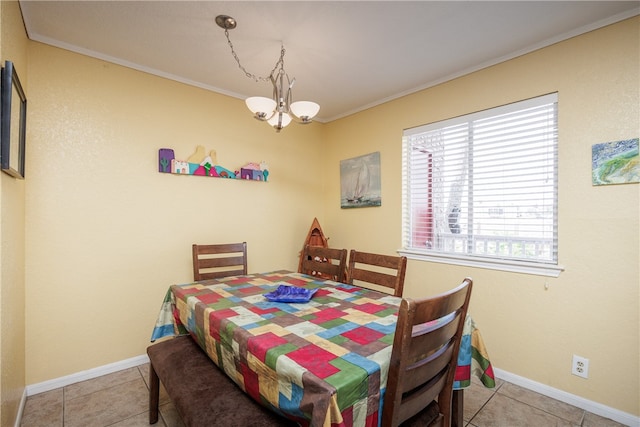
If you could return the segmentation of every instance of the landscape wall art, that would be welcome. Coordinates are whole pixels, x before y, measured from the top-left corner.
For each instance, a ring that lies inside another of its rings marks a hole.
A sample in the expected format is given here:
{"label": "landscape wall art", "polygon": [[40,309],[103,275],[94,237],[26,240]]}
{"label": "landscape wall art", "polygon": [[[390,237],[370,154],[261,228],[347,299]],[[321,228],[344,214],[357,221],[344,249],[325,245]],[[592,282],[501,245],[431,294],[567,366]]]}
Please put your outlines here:
{"label": "landscape wall art", "polygon": [[592,147],[592,184],[595,186],[615,184],[636,183],[640,182],[639,138],[624,140],[595,144]]}

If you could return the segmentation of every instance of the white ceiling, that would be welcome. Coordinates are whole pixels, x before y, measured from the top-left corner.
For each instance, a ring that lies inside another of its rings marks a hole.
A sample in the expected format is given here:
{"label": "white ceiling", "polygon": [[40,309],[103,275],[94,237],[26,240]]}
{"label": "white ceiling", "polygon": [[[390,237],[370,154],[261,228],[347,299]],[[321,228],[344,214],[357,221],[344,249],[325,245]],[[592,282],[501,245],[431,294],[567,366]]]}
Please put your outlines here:
{"label": "white ceiling", "polygon": [[640,13],[640,1],[256,1],[21,1],[20,2],[27,32],[30,39],[239,98],[272,95],[270,83],[253,81],[245,76],[234,60],[222,29],[214,23],[218,14],[230,15],[238,21],[237,28],[230,31],[231,40],[243,65],[250,73],[266,77],[279,59],[281,41],[286,48],[285,69],[291,78],[296,77],[293,100],[311,100],[321,104],[318,121],[331,121],[389,100],[477,70]]}

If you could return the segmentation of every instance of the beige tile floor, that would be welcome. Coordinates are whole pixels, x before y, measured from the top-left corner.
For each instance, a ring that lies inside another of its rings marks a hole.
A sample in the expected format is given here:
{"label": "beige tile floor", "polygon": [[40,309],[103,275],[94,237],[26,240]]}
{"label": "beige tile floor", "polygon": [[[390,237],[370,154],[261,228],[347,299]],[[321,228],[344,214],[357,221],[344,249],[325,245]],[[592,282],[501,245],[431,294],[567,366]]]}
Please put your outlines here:
{"label": "beige tile floor", "polygon": [[[26,427],[148,427],[148,365],[139,366],[28,397],[24,409],[21,426]],[[466,427],[578,427],[615,427],[623,425],[504,381],[498,381],[496,389],[486,389],[477,381],[464,392],[464,418]],[[160,402],[160,419],[155,427],[180,427],[184,426],[163,389],[161,389]],[[242,427],[238,426],[221,426],[226,427]]]}

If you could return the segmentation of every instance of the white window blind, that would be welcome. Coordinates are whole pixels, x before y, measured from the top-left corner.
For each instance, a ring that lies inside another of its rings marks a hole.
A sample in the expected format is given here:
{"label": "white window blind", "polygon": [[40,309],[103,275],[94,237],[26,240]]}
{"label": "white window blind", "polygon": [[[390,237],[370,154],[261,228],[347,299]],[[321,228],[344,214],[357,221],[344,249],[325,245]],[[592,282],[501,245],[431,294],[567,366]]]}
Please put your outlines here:
{"label": "white window blind", "polygon": [[551,94],[407,130],[403,133],[403,250],[409,255],[432,255],[445,258],[451,262],[456,259],[480,262],[502,262],[508,265],[557,265],[558,257],[557,228],[557,94]]}

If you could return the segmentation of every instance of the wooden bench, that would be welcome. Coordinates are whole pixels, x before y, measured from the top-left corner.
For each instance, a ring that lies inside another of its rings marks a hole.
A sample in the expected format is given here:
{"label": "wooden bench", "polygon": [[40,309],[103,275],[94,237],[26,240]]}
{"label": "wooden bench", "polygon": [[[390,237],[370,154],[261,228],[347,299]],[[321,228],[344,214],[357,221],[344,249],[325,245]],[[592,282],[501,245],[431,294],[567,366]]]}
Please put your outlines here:
{"label": "wooden bench", "polygon": [[257,403],[237,386],[225,373],[221,371],[190,336],[183,336],[161,342],[147,347],[147,353],[150,359],[149,424],[155,424],[158,420],[160,382],[161,381],[186,427],[224,426],[229,427],[251,426],[258,427],[269,427],[298,426],[298,424],[281,416]]}

